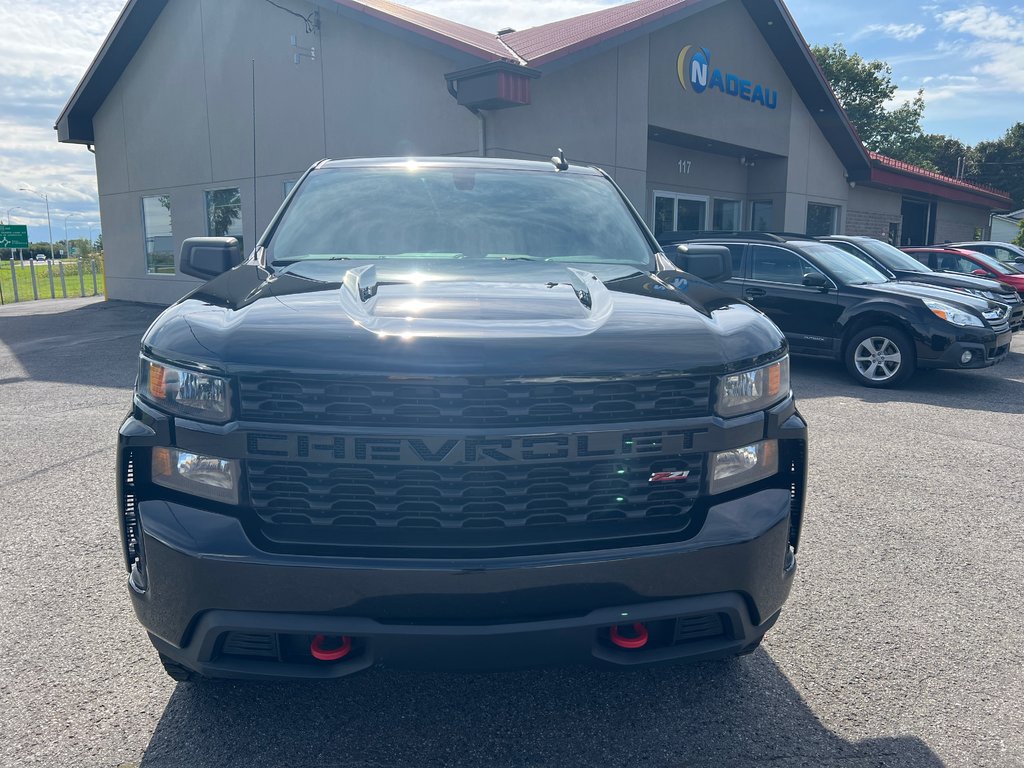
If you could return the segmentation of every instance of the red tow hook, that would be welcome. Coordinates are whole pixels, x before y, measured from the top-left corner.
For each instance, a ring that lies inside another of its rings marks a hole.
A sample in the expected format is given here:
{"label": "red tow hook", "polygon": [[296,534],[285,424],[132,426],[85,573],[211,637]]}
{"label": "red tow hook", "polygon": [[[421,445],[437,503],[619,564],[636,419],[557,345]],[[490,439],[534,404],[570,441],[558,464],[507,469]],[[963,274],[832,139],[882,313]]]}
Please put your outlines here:
{"label": "red tow hook", "polygon": [[643,623],[637,622],[632,625],[632,630],[635,634],[634,638],[621,635],[619,631],[619,626],[612,626],[610,629],[610,638],[612,643],[619,647],[626,649],[638,649],[644,647],[647,643],[649,639],[649,635],[647,629]]}
{"label": "red tow hook", "polygon": [[315,636],[310,645],[310,651],[313,657],[322,661],[335,661],[343,658],[349,654],[352,648],[352,639],[347,636],[341,636],[341,645],[335,648],[325,648],[324,646],[327,635],[320,634]]}

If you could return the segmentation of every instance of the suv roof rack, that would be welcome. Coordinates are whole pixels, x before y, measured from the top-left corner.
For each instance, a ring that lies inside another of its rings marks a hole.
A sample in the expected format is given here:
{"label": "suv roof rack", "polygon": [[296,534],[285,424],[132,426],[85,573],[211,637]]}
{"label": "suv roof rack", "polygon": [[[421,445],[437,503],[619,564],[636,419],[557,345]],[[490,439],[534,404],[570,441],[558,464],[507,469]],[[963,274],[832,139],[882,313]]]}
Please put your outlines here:
{"label": "suv roof rack", "polygon": [[770,242],[785,242],[786,238],[773,233],[757,231],[743,231],[737,230],[727,231],[694,230],[692,231],[674,231],[662,233],[658,238],[659,242],[665,241],[673,244],[689,240],[704,239],[727,239],[760,240]]}

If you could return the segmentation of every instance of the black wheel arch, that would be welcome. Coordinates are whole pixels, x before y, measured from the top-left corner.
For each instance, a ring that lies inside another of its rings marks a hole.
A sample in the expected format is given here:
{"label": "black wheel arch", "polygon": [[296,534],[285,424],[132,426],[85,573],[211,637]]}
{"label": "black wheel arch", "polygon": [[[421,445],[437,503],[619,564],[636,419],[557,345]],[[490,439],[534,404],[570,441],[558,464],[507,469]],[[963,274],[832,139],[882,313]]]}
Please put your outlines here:
{"label": "black wheel arch", "polygon": [[903,332],[915,343],[921,340],[920,334],[915,331],[913,320],[904,313],[875,307],[865,309],[845,317],[842,322],[841,342],[838,351],[840,356],[844,355],[848,345],[853,337],[862,330],[874,326],[887,326],[895,328]]}

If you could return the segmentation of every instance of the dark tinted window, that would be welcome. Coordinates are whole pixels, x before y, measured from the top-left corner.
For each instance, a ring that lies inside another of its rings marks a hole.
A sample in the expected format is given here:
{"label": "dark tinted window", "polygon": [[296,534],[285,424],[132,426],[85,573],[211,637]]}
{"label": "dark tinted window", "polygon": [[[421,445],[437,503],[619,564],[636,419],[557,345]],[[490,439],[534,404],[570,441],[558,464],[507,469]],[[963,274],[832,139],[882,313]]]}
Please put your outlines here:
{"label": "dark tinted window", "polygon": [[819,271],[796,253],[779,247],[755,244],[750,246],[750,254],[752,270],[752,279],[797,285],[802,285],[804,275],[810,273]]}

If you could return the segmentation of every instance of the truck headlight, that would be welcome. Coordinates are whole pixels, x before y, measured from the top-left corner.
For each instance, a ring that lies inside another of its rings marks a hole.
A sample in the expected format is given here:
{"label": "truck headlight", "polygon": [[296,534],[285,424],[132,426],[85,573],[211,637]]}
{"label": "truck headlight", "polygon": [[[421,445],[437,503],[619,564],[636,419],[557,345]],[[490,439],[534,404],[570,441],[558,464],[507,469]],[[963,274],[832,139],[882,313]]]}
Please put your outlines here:
{"label": "truck headlight", "polygon": [[172,448],[154,447],[152,455],[152,481],[157,485],[228,504],[237,505],[240,470],[238,461],[206,456]]}
{"label": "truck headlight", "polygon": [[223,422],[230,418],[230,399],[228,381],[222,377],[157,362],[142,356],[138,394],[146,400],[175,414],[208,421]]}
{"label": "truck headlight", "polygon": [[778,440],[768,440],[738,448],[712,453],[710,458],[709,493],[713,495],[737,488],[770,477],[778,472]]}
{"label": "truck headlight", "polygon": [[788,396],[790,392],[790,371],[789,356],[770,364],[753,370],[721,377],[718,383],[716,413],[723,417],[733,417],[765,409]]}
{"label": "truck headlight", "polygon": [[944,302],[933,300],[924,300],[925,305],[938,317],[957,326],[966,327],[983,327],[984,324],[980,318],[965,310]]}

